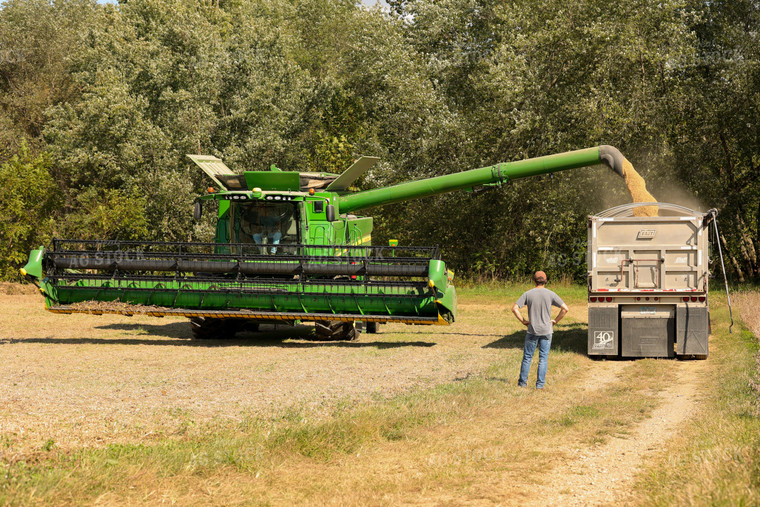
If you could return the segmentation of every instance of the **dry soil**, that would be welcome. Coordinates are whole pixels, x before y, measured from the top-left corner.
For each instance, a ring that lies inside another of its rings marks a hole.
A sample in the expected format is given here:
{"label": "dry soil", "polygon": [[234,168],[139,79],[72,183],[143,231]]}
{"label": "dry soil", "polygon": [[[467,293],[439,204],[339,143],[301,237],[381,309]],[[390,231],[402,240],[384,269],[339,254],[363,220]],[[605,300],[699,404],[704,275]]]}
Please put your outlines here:
{"label": "dry soil", "polygon": [[[61,450],[123,441],[146,442],[181,434],[189,425],[218,420],[239,420],[251,414],[266,415],[294,406],[325,416],[339,403],[367,400],[476,375],[501,359],[505,334],[504,321],[509,318],[509,303],[480,298],[460,300],[460,320],[453,327],[382,326],[379,335],[363,334],[358,342],[316,342],[308,340],[304,330],[281,329],[268,338],[248,334],[229,340],[204,342],[193,340],[185,319],[85,315],[58,316],[44,311],[40,296],[4,286],[0,292],[0,433],[6,442],[2,458],[9,462],[34,452],[51,439]],[[698,361],[673,361],[678,380],[659,392],[659,407],[623,437],[612,437],[599,444],[567,443],[561,462],[550,464],[544,479],[526,481],[520,503],[536,505],[582,505],[611,504],[626,500],[636,473],[648,456],[659,449],[699,404],[699,380],[707,363]],[[590,361],[590,371],[584,373],[586,390],[599,390],[616,382],[627,363],[623,361]],[[572,318],[585,323],[585,305],[571,306]]]}

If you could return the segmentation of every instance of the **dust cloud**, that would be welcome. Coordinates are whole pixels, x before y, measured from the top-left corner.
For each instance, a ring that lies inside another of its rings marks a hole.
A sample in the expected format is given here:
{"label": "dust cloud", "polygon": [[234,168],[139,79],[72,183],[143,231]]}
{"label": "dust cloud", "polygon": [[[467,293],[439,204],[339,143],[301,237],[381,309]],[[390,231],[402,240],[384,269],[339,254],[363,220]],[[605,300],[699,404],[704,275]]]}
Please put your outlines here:
{"label": "dust cloud", "polygon": [[678,182],[665,182],[657,184],[658,194],[663,201],[683,206],[696,211],[705,211],[708,207],[695,195]]}
{"label": "dust cloud", "polygon": [[[647,202],[658,202],[649,192],[646,188],[646,184],[643,178],[638,173],[630,162],[624,158],[623,161],[623,174],[625,182],[634,203]],[[634,216],[641,217],[647,217],[658,216],[658,206],[641,206],[634,208]]]}

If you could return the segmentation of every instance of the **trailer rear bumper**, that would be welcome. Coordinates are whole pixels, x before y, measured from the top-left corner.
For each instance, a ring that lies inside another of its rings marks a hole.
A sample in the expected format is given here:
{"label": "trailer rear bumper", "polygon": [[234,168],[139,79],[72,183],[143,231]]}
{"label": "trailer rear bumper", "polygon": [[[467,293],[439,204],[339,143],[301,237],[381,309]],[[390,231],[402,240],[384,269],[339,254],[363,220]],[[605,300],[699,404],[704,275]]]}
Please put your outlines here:
{"label": "trailer rear bumper", "polygon": [[705,358],[708,354],[709,328],[709,312],[706,304],[685,304],[641,305],[621,304],[589,305],[588,350],[589,356],[620,357],[624,358],[694,356]]}

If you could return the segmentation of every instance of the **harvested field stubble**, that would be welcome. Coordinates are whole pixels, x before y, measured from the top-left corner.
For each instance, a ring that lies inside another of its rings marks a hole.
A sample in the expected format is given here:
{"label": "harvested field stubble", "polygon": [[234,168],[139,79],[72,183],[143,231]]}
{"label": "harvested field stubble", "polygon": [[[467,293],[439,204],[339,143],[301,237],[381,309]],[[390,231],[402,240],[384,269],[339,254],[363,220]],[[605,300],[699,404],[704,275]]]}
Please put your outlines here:
{"label": "harvested field stubble", "polygon": [[147,313],[147,312],[160,310],[163,308],[152,305],[138,305],[117,301],[96,301],[92,300],[74,303],[67,306],[71,309],[80,312],[88,312],[96,314],[104,312],[113,313],[122,313],[126,314],[137,313]]}
{"label": "harvested field stubble", "polygon": [[[334,344],[307,342],[290,332],[266,339],[259,337],[204,343],[187,340],[187,324],[180,320],[75,315],[64,317],[43,313],[38,298],[0,298],[0,372],[0,395],[12,401],[0,406],[4,475],[0,473],[0,503],[81,504],[152,504],[169,501],[180,505],[213,504],[479,504],[544,505],[690,504],[757,505],[757,472],[747,463],[757,463],[757,418],[748,417],[747,367],[754,363],[756,338],[743,328],[738,338],[728,334],[725,298],[712,294],[713,333],[709,361],[599,361],[586,357],[585,287],[557,288],[572,311],[554,332],[547,388],[541,391],[515,386],[526,329],[507,313],[511,304],[527,286],[486,290],[462,290],[459,320],[454,328],[385,326],[379,336],[365,335],[358,342]],[[82,424],[91,431],[91,439],[75,442]],[[649,470],[634,486],[634,478],[641,470]],[[256,405],[262,398],[272,405]]]}
{"label": "harvested field stubble", "polygon": [[4,282],[0,282],[0,294],[11,295],[38,295],[38,288],[31,284],[21,284]]}
{"label": "harvested field stubble", "polygon": [[[757,308],[760,308],[760,292],[746,292],[735,295],[736,304],[741,316],[742,320],[752,332],[760,342],[760,313]],[[756,357],[756,370],[755,377],[752,381],[752,384],[760,400],[760,353]]]}
{"label": "harvested field stubble", "polygon": [[[316,417],[327,417],[339,402],[354,403],[380,398],[474,374],[495,360],[500,350],[483,346],[502,337],[505,309],[497,304],[476,305],[480,315],[488,315],[487,321],[467,323],[466,316],[473,310],[473,304],[460,304],[461,323],[449,328],[383,325],[377,335],[363,334],[358,342],[315,342],[305,339],[312,329],[283,326],[272,334],[242,334],[236,338],[204,341],[192,340],[187,318],[75,314],[59,315],[46,312],[40,294],[0,295],[0,432],[10,444],[4,452],[35,453],[51,439],[60,450],[201,434],[210,427],[242,421],[251,416],[274,417],[289,409],[304,410]],[[103,307],[96,303],[94,313]]]}

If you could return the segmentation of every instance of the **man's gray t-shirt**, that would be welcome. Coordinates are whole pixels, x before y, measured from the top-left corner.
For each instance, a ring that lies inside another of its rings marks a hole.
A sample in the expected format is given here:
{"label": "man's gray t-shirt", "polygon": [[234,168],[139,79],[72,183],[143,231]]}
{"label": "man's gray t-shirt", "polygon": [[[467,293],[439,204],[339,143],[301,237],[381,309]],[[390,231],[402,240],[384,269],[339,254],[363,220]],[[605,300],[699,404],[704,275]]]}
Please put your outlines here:
{"label": "man's gray t-shirt", "polygon": [[551,306],[561,307],[564,303],[560,297],[552,291],[542,287],[537,287],[522,294],[516,303],[520,309],[527,304],[530,324],[528,325],[527,332],[534,335],[542,336],[552,334],[551,311]]}

